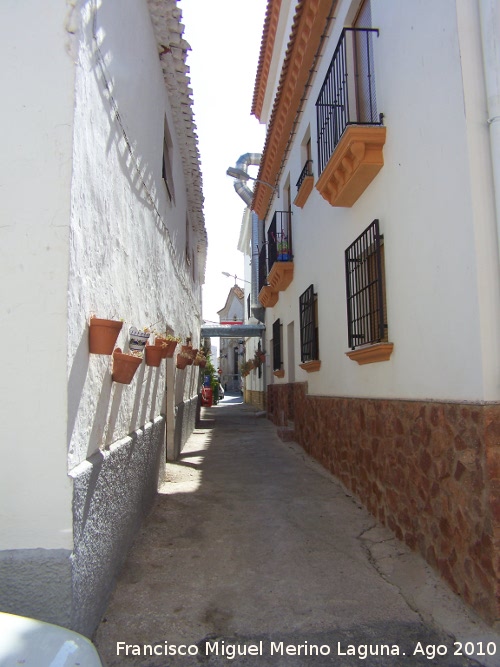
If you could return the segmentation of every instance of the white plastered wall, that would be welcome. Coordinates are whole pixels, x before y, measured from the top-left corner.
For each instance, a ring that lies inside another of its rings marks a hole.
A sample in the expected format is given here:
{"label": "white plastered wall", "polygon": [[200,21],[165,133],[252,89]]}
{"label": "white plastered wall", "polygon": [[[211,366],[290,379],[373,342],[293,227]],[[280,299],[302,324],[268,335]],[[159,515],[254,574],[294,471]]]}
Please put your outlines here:
{"label": "white plastered wall", "polygon": [[3,433],[0,443],[0,549],[72,548],[71,484],[66,475],[66,337],[71,165],[73,122],[73,62],[71,36],[67,30],[70,20],[65,3],[50,3],[42,10],[35,0],[3,2],[0,8],[0,56],[2,62],[0,120],[3,129],[0,168],[0,251],[1,255],[0,308],[4,342],[4,357],[0,382],[0,421]]}
{"label": "white plastered wall", "polygon": [[[455,0],[435,4],[427,0],[408,4],[372,0],[373,26],[381,29],[374,45],[378,110],[383,113],[388,136],[384,150],[385,166],[352,208],[333,208],[314,190],[303,209],[293,208],[295,270],[293,283],[281,295],[273,311],[266,309],[267,331],[278,316],[285,327],[295,320],[295,359],[300,362],[298,315],[298,297],[312,282],[318,295],[321,370],[315,374],[296,369],[296,381],[307,381],[312,394],[420,399],[499,400],[498,364],[489,362],[498,358],[498,303],[491,297],[498,293],[498,256],[491,251],[495,227],[486,120],[482,113],[484,92],[478,36],[463,35],[464,9],[459,2],[458,22]],[[344,250],[377,217],[384,235],[389,337],[395,348],[390,361],[360,366],[346,357],[347,339]],[[314,159],[316,139],[314,104],[343,25],[342,17],[348,16],[353,4],[343,1],[336,12],[339,18],[320,64],[281,180],[294,182],[303,165],[299,146],[310,124]],[[476,10],[473,23],[466,21],[469,29],[477,30]],[[460,63],[468,62],[465,76]],[[274,201],[274,208],[280,211],[280,200]],[[279,383],[290,381],[288,373]],[[285,334],[283,351],[288,348]]]}
{"label": "white plastered wall", "polygon": [[[97,22],[93,21],[94,2],[85,2],[83,10],[84,32],[77,72],[77,91],[71,241],[71,275],[69,301],[69,380],[70,396],[68,438],[70,445],[70,468],[78,464],[100,446],[110,444],[152,420],[165,410],[165,363],[158,369],[141,365],[131,385],[117,385],[111,381],[111,358],[88,354],[88,319],[92,313],[99,317],[123,319],[125,323],[116,345],[126,350],[129,326],[141,328],[153,325],[162,331],[168,326],[176,335],[193,336],[193,345],[197,348],[200,323],[200,288],[193,278],[193,269],[186,264],[186,188],[171,108],[168,101],[146,4],[125,0],[119,7],[111,2],[99,3]],[[170,203],[161,177],[165,118],[173,141],[172,170],[174,178],[174,201]],[[195,372],[190,368],[177,374],[174,403],[190,399],[196,392]],[[144,77],[144,69],[147,62],[153,63]],[[190,242],[196,247],[196,237],[193,232]]]}

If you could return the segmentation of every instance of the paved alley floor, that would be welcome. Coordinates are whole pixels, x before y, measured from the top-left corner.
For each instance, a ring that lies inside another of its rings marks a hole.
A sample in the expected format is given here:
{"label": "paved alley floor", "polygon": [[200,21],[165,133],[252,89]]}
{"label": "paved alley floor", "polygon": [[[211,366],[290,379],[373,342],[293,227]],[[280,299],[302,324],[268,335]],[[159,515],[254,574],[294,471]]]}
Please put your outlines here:
{"label": "paved alley floor", "polygon": [[183,667],[231,665],[249,667],[397,666],[432,665],[460,667],[467,665],[500,666],[500,644],[496,635],[464,608],[417,555],[411,552],[370,516],[336,479],[306,455],[298,445],[279,441],[275,427],[252,407],[242,404],[241,398],[228,396],[218,405],[202,411],[202,421],[189,440],[178,462],[166,465],[166,477],[152,511],[139,532],[94,641],[109,667]]}

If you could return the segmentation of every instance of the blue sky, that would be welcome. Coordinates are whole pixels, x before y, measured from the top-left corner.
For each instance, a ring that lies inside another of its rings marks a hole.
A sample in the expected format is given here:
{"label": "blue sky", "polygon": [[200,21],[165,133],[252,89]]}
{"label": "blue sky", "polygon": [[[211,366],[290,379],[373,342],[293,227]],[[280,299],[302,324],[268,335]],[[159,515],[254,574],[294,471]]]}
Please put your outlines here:
{"label": "blue sky", "polygon": [[191,86],[193,90],[195,120],[198,133],[205,202],[204,211],[209,243],[206,277],[203,293],[203,315],[206,320],[217,321],[217,313],[225,304],[228,292],[235,281],[222,275],[222,270],[243,277],[243,255],[236,249],[245,204],[233,189],[233,179],[226,175],[226,168],[234,165],[239,156],[248,152],[262,152],[265,136],[265,128],[251,113],[251,108],[267,0],[218,0],[214,3],[206,0],[180,0],[179,5],[183,13],[182,22],[185,26],[184,37],[191,46],[187,61],[190,68]]}

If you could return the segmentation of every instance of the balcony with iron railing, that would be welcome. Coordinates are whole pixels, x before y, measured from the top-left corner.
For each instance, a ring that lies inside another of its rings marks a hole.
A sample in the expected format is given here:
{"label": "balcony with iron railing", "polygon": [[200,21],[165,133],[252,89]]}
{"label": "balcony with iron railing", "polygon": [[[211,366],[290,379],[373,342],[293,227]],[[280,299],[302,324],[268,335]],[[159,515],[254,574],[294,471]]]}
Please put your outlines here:
{"label": "balcony with iron railing", "polygon": [[313,188],[314,180],[312,169],[312,160],[308,159],[304,166],[296,184],[297,190],[297,194],[294,201],[294,204],[299,207],[303,207],[307,200]]}
{"label": "balcony with iron railing", "polygon": [[352,206],[365,190],[383,166],[383,147],[386,135],[386,128],[382,126],[383,115],[377,112],[374,70],[374,39],[380,32],[375,28],[345,28],[342,32],[316,102],[317,135],[318,139],[318,167],[320,175],[316,187],[324,198],[333,206]]}
{"label": "balcony with iron railing", "polygon": [[286,211],[275,211],[267,233],[267,241],[262,247],[259,253],[259,299],[264,307],[272,307],[277,302],[280,291],[286,290],[293,278],[294,269],[291,240],[291,228],[290,213]]}

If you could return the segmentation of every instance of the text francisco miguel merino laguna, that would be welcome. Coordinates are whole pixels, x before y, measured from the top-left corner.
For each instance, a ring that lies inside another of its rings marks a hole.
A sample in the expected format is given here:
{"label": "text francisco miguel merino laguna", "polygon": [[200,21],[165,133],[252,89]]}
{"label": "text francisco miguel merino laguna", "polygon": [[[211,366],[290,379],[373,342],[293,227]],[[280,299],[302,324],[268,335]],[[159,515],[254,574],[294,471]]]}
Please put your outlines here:
{"label": "text francisco miguel merino laguna", "polygon": [[[313,644],[306,641],[299,644],[287,644],[281,641],[276,642],[272,641],[265,643],[261,640],[255,643],[243,643],[239,644],[231,643],[222,640],[212,641],[205,640],[199,644],[172,644],[167,641],[151,645],[128,644],[124,642],[116,642],[117,655],[126,656],[168,656],[179,655],[196,656],[197,654],[223,656],[229,661],[238,656],[289,655],[317,656],[334,655],[345,655],[356,656],[360,659],[365,659],[369,656],[380,655],[400,655],[400,649],[398,645],[380,644],[362,644],[358,645],[337,643],[333,648],[326,644]],[[415,652],[418,653],[418,645]]]}

